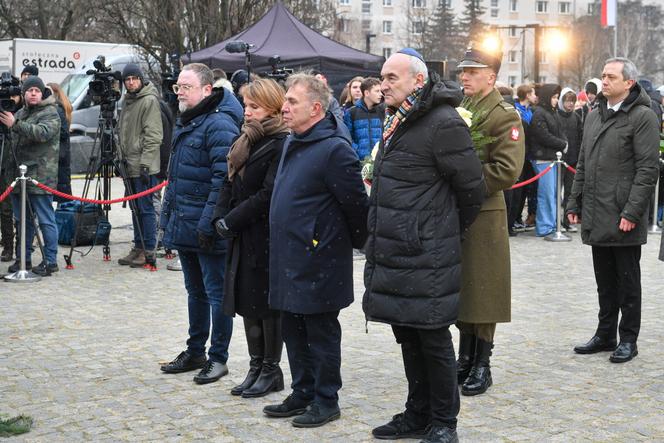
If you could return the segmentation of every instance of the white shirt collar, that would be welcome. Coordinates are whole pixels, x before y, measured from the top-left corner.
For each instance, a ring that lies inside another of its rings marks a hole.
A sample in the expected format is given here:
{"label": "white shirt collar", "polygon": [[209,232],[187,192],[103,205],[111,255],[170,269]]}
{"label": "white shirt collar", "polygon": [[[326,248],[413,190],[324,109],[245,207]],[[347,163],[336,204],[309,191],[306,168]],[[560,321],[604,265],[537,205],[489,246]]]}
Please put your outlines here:
{"label": "white shirt collar", "polygon": [[608,109],[611,109],[615,112],[617,112],[620,108],[624,100],[623,100],[612,106],[608,107]]}

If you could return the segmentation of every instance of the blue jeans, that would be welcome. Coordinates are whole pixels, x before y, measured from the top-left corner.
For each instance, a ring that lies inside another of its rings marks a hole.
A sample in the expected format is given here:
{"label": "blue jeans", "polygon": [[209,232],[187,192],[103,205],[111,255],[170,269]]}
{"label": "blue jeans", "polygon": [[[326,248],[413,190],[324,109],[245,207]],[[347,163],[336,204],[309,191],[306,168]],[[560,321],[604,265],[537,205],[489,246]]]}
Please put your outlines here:
{"label": "blue jeans", "polygon": [[[552,169],[538,180],[537,197],[536,230],[536,236],[545,236],[556,231],[556,218],[557,214],[556,195],[557,165],[554,165]],[[537,175],[541,172],[551,163],[537,163],[533,161],[533,167]]]}
{"label": "blue jeans", "polygon": [[[44,260],[49,264],[57,264],[58,231],[55,216],[55,212],[52,205],[53,199],[52,195],[32,194],[28,194],[28,199],[31,203],[33,212],[37,218],[44,241]],[[31,256],[33,251],[32,244],[35,234],[34,224],[30,215],[30,210],[26,207],[26,262],[31,262]],[[14,217],[17,222],[17,240],[20,235],[20,216],[21,210],[20,195],[16,194],[11,194],[12,206]],[[20,258],[20,249],[21,241],[16,241],[16,256]]]}
{"label": "blue jeans", "polygon": [[[209,360],[226,364],[228,358],[228,349],[232,333],[233,318],[223,314],[222,306],[225,265],[225,255],[215,255],[183,251],[178,251],[183,272],[185,285],[188,293],[189,335],[187,342],[187,352],[194,357],[205,355],[205,345],[210,335],[210,348],[208,352]],[[210,334],[210,325],[213,329]]]}
{"label": "blue jeans", "polygon": [[[147,251],[153,251],[156,246],[156,225],[157,221],[154,207],[152,194],[137,199],[129,206],[137,210],[132,216],[132,220],[134,235],[134,247],[138,249],[144,249]],[[131,194],[135,194],[151,188],[157,185],[158,181],[155,175],[151,175],[149,184],[147,186],[143,184],[140,178],[130,178]],[[137,220],[140,225],[140,232],[137,224]],[[143,237],[143,242],[141,242],[141,233]]]}

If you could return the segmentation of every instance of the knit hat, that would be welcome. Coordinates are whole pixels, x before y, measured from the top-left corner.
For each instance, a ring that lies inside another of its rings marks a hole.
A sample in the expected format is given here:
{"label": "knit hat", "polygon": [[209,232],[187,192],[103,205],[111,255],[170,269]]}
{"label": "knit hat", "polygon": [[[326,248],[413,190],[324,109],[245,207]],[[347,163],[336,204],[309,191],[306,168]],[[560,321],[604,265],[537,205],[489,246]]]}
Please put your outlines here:
{"label": "knit hat", "polygon": [[31,75],[23,81],[21,92],[22,92],[23,96],[29,88],[38,87],[43,95],[45,91],[45,86],[42,80],[37,76]]}
{"label": "knit hat", "polygon": [[21,73],[21,76],[26,73],[32,76],[38,76],[39,74],[39,70],[37,66],[35,65],[28,65],[26,66],[25,66]]}
{"label": "knit hat", "polygon": [[144,82],[144,75],[142,71],[139,66],[133,63],[128,63],[124,68],[122,72],[122,77],[123,81],[128,77],[132,76],[137,77],[141,79],[141,82]]}

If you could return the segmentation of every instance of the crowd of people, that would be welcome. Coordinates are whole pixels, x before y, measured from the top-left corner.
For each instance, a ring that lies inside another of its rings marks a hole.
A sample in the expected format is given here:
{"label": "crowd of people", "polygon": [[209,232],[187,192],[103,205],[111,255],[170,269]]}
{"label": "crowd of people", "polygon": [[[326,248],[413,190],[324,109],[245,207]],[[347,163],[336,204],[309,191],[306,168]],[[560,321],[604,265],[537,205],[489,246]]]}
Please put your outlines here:
{"label": "crowd of people", "polygon": [[[197,62],[183,66],[173,90],[179,105],[173,130],[164,122],[158,92],[137,65],[128,65],[121,74],[126,90],[119,126],[120,154],[126,160],[129,194],[149,189],[159,181],[164,140],[168,140],[167,185],[160,209],[148,195],[132,206],[135,245],[119,264],[140,267],[152,260],[159,236],[166,248],[178,251],[187,295],[188,327],[185,349],[160,369],[166,374],[198,371],[192,380],[200,385],[215,382],[227,374],[234,315],[242,315],[250,365],[245,377],[230,393],[245,398],[261,397],[286,388],[280,360],[285,342],[292,388],[282,402],[262,408],[268,417],[292,417],[293,427],[319,427],[340,417],[338,393],[342,385],[340,311],[353,303],[353,250],[366,254],[362,307],[367,320],[389,324],[402,351],[408,394],[405,409],[371,432],[378,439],[421,438],[423,442],[455,442],[460,396],[482,395],[492,386],[491,363],[497,324],[511,321],[511,275],[509,236],[534,226],[537,237],[552,234],[562,213],[556,198],[555,170],[522,190],[510,187],[546,169],[559,153],[577,172],[565,175],[564,226],[572,232],[580,224],[582,242],[591,246],[599,299],[599,326],[590,341],[573,349],[580,354],[611,351],[610,362],[623,363],[637,356],[641,295],[639,263],[658,175],[662,101],[627,58],[608,59],[600,79],[591,79],[580,93],[558,84],[520,85],[515,92],[496,83],[503,55],[469,48],[459,65],[459,84],[429,71],[421,54],[407,47],[388,58],[381,69],[381,79],[354,77],[336,101],[322,72],[291,74],[284,84],[235,72],[229,82],[224,73]],[[0,121],[12,131],[17,161],[28,164],[31,158],[49,158],[47,162],[36,161],[30,175],[49,185],[70,186],[58,179],[58,149],[66,145],[67,105],[58,115],[55,96],[64,99],[56,85],[46,88],[36,74],[22,81],[24,108],[15,114],[0,112]],[[58,271],[53,242],[51,197],[35,188],[29,191],[45,242],[44,272]],[[374,164],[370,191],[367,195],[362,178],[362,161]],[[481,119],[472,133],[460,107]],[[458,359],[452,342],[451,325],[459,329]]]}

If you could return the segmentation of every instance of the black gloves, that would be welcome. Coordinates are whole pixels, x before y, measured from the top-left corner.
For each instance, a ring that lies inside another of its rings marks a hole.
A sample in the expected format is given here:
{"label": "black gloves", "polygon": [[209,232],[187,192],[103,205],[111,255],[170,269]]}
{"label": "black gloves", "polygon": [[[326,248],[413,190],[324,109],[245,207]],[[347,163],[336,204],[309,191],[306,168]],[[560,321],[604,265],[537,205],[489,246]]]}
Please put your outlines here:
{"label": "black gloves", "polygon": [[229,229],[226,224],[224,219],[222,218],[221,218],[216,221],[215,225],[215,229],[216,231],[219,235],[220,236],[225,239],[231,239],[237,236],[237,233]]}
{"label": "black gloves", "polygon": [[145,166],[140,166],[140,178],[143,185],[147,187],[149,185],[150,181],[149,167]]}
{"label": "black gloves", "polygon": [[210,236],[200,232],[198,232],[198,241],[199,247],[202,252],[208,253],[212,253],[214,249],[215,240],[214,235]]}

